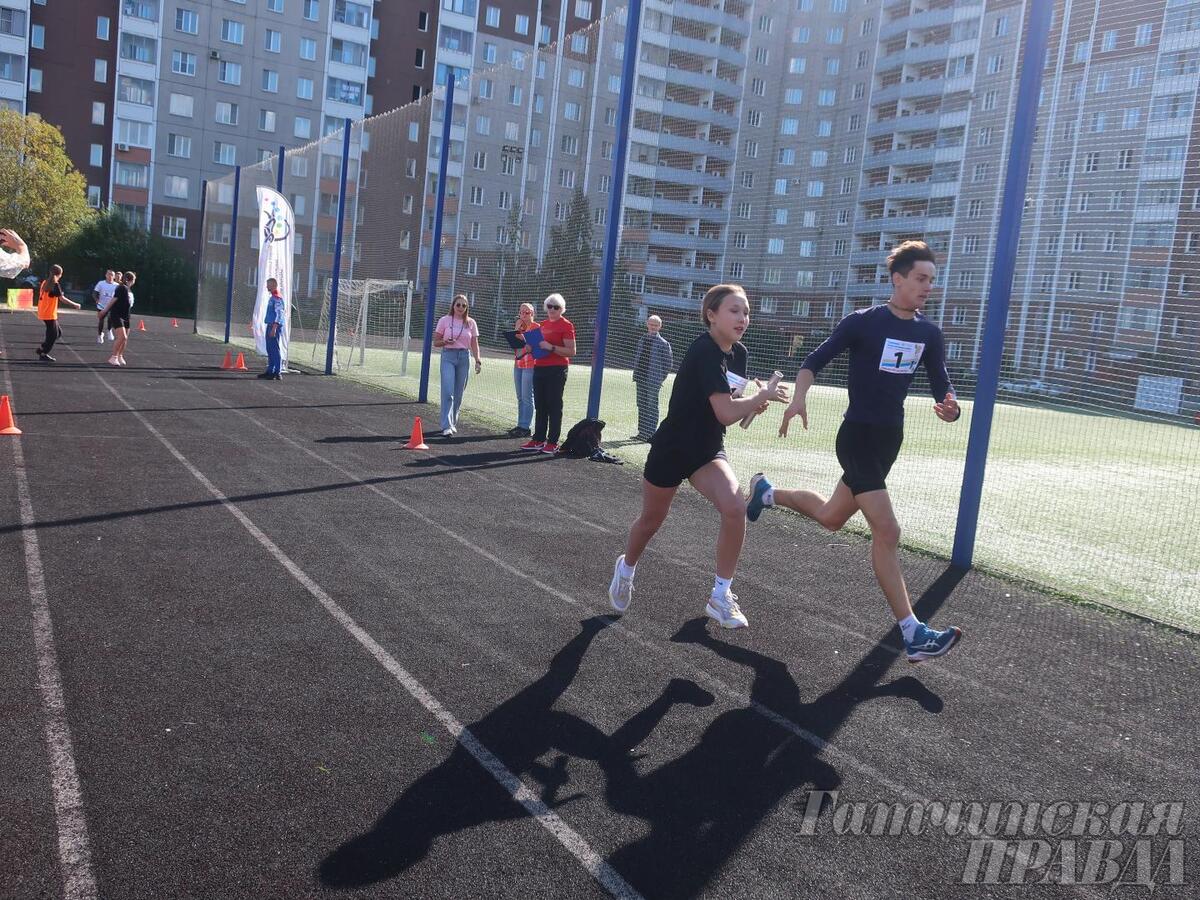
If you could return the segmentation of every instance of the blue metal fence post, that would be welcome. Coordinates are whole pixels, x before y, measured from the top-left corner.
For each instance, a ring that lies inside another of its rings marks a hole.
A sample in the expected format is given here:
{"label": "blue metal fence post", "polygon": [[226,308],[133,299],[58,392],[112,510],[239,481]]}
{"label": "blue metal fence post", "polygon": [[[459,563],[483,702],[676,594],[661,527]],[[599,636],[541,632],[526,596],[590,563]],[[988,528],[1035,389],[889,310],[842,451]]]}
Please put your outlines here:
{"label": "blue metal fence post", "polygon": [[437,293],[446,180],[450,148],[450,141],[455,85],[454,73],[448,73],[445,101],[434,225],[431,267],[426,303],[422,358],[418,400],[422,403],[428,402],[428,383],[430,368],[435,307],[437,299]]}
{"label": "blue metal fence post", "polygon": [[613,280],[617,258],[629,137],[629,129],[640,23],[641,0],[629,0],[626,13],[623,65],[617,124],[617,133],[613,156],[606,238],[601,267],[594,350],[588,396],[587,415],[592,418],[599,418]]}
{"label": "blue metal fence post", "polygon": [[341,266],[344,215],[352,122],[349,117],[344,120],[342,155],[334,256],[330,294],[329,333],[327,343],[325,374],[332,375],[335,343],[338,294]]}
{"label": "blue metal fence post", "polygon": [[235,166],[234,175],[234,186],[232,202],[231,230],[227,282],[226,313],[224,341],[227,345],[230,341],[234,282],[234,274],[236,257],[238,210],[240,186],[240,166]]}
{"label": "blue metal fence post", "polygon": [[198,323],[200,308],[200,301],[203,284],[204,261],[206,242],[205,222],[207,191],[207,180],[202,179],[199,219],[200,235],[200,251],[197,262],[197,287],[196,300],[193,318],[193,334],[198,334]]}
{"label": "blue metal fence post", "polygon": [[1049,2],[1032,3],[1022,58],[1023,62],[1013,123],[1013,134],[1006,173],[982,341],[980,364],[952,554],[952,563],[965,568],[972,564],[984,478],[1005,336],[1006,322],[1015,267],[1042,80],[1054,4]]}
{"label": "blue metal fence post", "polygon": [[276,174],[276,191],[282,194],[286,149],[284,145],[280,145],[279,150],[277,171]]}

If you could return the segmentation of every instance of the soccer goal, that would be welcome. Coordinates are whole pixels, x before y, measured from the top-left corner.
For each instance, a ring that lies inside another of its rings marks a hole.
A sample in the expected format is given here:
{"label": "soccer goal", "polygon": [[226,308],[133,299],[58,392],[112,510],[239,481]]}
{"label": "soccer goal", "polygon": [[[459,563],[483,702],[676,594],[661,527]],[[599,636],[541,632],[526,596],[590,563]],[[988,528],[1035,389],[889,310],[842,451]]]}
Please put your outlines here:
{"label": "soccer goal", "polygon": [[[342,278],[339,282],[337,319],[334,340],[334,361],[338,369],[367,365],[368,351],[400,352],[401,374],[406,376],[411,339],[413,283],[409,281],[374,279],[352,280]],[[324,291],[318,334],[328,335],[331,285],[329,281]]]}

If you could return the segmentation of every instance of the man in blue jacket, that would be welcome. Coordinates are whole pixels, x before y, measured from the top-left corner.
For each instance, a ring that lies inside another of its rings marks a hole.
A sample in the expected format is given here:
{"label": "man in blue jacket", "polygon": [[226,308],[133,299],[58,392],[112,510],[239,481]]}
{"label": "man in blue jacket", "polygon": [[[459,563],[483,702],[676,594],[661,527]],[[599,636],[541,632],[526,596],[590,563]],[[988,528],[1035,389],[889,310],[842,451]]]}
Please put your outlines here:
{"label": "man in blue jacket", "polygon": [[922,241],[905,241],[887,259],[893,292],[887,304],[858,310],[842,319],[828,339],[805,359],[796,380],[794,398],[785,413],[779,434],[786,437],[790,420],[798,414],[807,430],[806,396],[818,373],[839,354],[847,352],[849,405],[836,439],[836,454],[844,473],[829,500],[811,491],[774,489],[761,472],[751,479],[747,517],[755,522],[765,507],[780,505],[801,513],[831,531],[837,531],[860,509],[872,533],[872,568],[902,633],[908,661],[915,663],[946,654],[962,635],[955,625],[940,632],[915,619],[898,554],[900,531],[885,481],[903,440],[904,402],[918,366],[925,368],[933,398],[935,415],[944,422],[956,422],[961,414],[945,365],[944,342],[940,328],[921,314],[937,276],[934,252]]}
{"label": "man in blue jacket", "polygon": [[650,315],[646,321],[647,333],[641,336],[635,349],[633,365],[633,377],[636,387],[636,400],[638,408],[638,433],[631,439],[648,442],[653,438],[659,423],[659,397],[661,387],[673,365],[672,345],[660,334],[662,319],[656,315]]}

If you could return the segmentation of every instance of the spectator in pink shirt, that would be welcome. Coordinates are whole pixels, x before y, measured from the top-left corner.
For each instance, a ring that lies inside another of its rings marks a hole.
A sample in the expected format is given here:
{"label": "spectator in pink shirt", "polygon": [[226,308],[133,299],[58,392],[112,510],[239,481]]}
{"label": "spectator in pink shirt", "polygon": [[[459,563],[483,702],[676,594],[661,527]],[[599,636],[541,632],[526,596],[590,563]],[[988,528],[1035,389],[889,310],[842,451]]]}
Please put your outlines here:
{"label": "spectator in pink shirt", "polygon": [[475,373],[479,374],[481,370],[481,358],[478,337],[479,333],[477,323],[469,314],[469,300],[464,294],[454,296],[450,313],[441,317],[436,325],[433,342],[435,347],[442,349],[440,368],[441,398],[441,419],[442,435],[447,438],[457,433],[456,425],[469,375],[469,356],[474,358]]}

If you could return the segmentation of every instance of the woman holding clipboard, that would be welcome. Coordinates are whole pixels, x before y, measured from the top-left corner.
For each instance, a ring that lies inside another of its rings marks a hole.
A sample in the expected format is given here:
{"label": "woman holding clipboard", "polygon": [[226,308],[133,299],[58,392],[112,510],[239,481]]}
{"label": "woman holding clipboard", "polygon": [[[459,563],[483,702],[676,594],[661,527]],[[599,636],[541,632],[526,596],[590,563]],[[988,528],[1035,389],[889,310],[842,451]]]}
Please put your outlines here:
{"label": "woman holding clipboard", "polygon": [[534,307],[528,303],[522,303],[519,309],[519,315],[512,332],[504,332],[514,346],[515,355],[514,366],[514,384],[518,405],[518,414],[517,425],[508,432],[509,436],[518,437],[530,437],[534,411],[533,377],[534,359],[531,349],[521,340],[515,336],[534,328]]}
{"label": "woman holding clipboard", "polygon": [[531,439],[521,446],[521,450],[536,451],[551,455],[557,452],[562,423],[563,399],[570,357],[576,354],[576,336],[574,326],[564,315],[565,301],[561,294],[553,293],[543,301],[547,319],[524,335],[534,357],[533,382],[535,410],[535,428]]}

